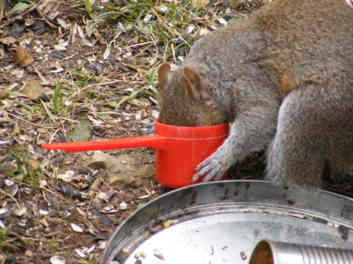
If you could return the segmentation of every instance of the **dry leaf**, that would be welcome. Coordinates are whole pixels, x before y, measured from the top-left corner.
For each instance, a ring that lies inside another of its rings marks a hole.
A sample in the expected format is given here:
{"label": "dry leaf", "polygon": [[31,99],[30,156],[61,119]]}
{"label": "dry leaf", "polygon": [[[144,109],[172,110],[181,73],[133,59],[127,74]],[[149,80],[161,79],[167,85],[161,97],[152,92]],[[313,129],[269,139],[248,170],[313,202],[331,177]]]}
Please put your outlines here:
{"label": "dry leaf", "polygon": [[78,24],[77,27],[78,33],[81,39],[83,44],[87,46],[92,47],[93,45],[94,44],[90,43],[86,37],[86,36],[82,29]]}
{"label": "dry leaf", "polygon": [[66,259],[64,257],[60,256],[52,256],[50,259],[50,263],[53,264],[64,264],[66,263]]}
{"label": "dry leaf", "polygon": [[6,5],[5,1],[2,1],[0,0],[0,23],[4,17],[5,9],[6,9]]}
{"label": "dry leaf", "polygon": [[192,6],[195,8],[202,8],[209,4],[210,0],[192,0]]}
{"label": "dry leaf", "polygon": [[18,64],[22,67],[26,67],[33,63],[34,60],[30,53],[27,50],[21,46],[20,46],[16,48],[15,61]]}
{"label": "dry leaf", "polygon": [[66,50],[69,43],[69,41],[65,41],[62,39],[61,38],[58,42],[58,44],[54,45],[55,50],[60,51],[64,51]]}
{"label": "dry leaf", "polygon": [[8,37],[2,38],[0,38],[0,43],[1,43],[8,46],[13,44],[17,42],[17,39],[13,37],[9,36]]}
{"label": "dry leaf", "polygon": [[18,79],[22,79],[24,75],[24,69],[17,67],[13,69],[11,69],[10,74],[14,76]]}
{"label": "dry leaf", "polygon": [[39,169],[40,167],[40,166],[39,162],[33,159],[27,159],[26,162],[26,164],[35,170]]}
{"label": "dry leaf", "polygon": [[10,90],[6,87],[4,87],[0,86],[0,99],[7,99],[5,98],[9,97],[10,93]]}
{"label": "dry leaf", "polygon": [[101,45],[103,45],[107,44],[107,41],[105,39],[99,32],[96,28],[93,28],[92,33],[93,33],[95,37]]}
{"label": "dry leaf", "polygon": [[23,91],[22,92],[25,96],[33,100],[35,100],[39,98],[42,92],[42,87],[39,80],[31,80],[26,83],[26,84]]}
{"label": "dry leaf", "polygon": [[152,164],[147,164],[142,166],[136,162],[136,157],[132,154],[123,154],[116,156],[111,155],[107,153],[96,151],[87,161],[87,166],[91,168],[98,169],[105,169],[109,176],[106,180],[111,185],[128,185],[139,186],[142,184],[142,180],[148,178],[154,178],[154,168]]}
{"label": "dry leaf", "polygon": [[61,4],[61,2],[60,1],[52,0],[42,0],[40,5],[38,7],[38,11],[44,16],[48,17],[52,20],[54,20],[60,13],[59,8]]}

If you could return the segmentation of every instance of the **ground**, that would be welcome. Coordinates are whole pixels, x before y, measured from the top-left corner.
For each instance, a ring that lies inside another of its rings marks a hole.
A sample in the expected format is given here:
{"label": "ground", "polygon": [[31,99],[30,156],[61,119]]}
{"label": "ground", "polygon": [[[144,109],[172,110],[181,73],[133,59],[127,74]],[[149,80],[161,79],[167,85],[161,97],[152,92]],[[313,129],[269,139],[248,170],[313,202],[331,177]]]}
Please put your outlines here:
{"label": "ground", "polygon": [[259,6],[259,1],[206,2],[134,1],[0,1],[0,191],[0,263],[98,263],[110,234],[132,211],[166,190],[154,181],[154,150],[141,148],[137,149],[79,153],[49,152],[40,148],[42,143],[92,140],[143,135],[151,132],[154,118],[158,116],[158,96],[156,70],[161,63],[166,60],[175,65],[180,64],[193,42],[204,34],[234,21],[240,16],[247,15],[248,11]]}
{"label": "ground", "polygon": [[[164,60],[176,65],[180,64],[194,41],[208,32],[232,23],[261,5],[261,1],[252,0],[210,1],[150,1],[146,0],[88,1],[61,0],[31,1],[12,1],[0,0],[0,263],[98,263],[109,236],[122,221],[137,208],[166,191],[154,179],[154,150],[141,148],[98,152],[67,153],[42,150],[41,143],[79,141],[138,136],[150,133],[154,118],[158,117],[158,85],[155,71]],[[249,178],[263,174],[263,154],[257,153],[245,161],[243,165],[234,169],[236,177]],[[352,187],[341,184],[339,188],[341,193],[351,193]]]}

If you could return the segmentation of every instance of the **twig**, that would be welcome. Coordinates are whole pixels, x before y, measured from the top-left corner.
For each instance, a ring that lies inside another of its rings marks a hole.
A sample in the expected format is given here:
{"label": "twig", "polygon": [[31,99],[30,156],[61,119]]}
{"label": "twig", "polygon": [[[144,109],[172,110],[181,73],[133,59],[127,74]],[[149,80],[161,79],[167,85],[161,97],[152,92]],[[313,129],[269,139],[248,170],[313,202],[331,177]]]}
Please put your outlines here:
{"label": "twig", "polygon": [[43,83],[43,85],[47,85],[51,83],[49,82],[48,81],[39,71],[34,65],[31,66],[35,69],[34,70],[42,81]]}
{"label": "twig", "polygon": [[12,116],[12,117],[20,120],[30,124],[36,127],[47,128],[47,129],[51,128],[55,128],[56,127],[45,126],[34,123],[20,117],[16,115],[10,113],[6,113],[11,116]]}
{"label": "twig", "polygon": [[39,3],[36,4],[32,4],[34,5],[23,12],[19,14],[14,17],[7,20],[5,24],[4,22],[0,27],[1,28],[3,28],[7,26],[15,21],[20,18],[21,18],[28,13],[29,13],[35,9],[39,6]]}
{"label": "twig", "polygon": [[126,49],[131,48],[142,46],[149,44],[155,44],[156,41],[146,41],[148,42],[139,43],[125,47]]}
{"label": "twig", "polygon": [[3,195],[7,196],[16,203],[17,206],[20,210],[20,206],[17,200],[10,194],[1,189],[0,188],[0,193],[5,194]]}
{"label": "twig", "polygon": [[44,109],[49,117],[52,121],[56,120],[56,119],[48,109],[44,102],[41,100],[40,101]]}

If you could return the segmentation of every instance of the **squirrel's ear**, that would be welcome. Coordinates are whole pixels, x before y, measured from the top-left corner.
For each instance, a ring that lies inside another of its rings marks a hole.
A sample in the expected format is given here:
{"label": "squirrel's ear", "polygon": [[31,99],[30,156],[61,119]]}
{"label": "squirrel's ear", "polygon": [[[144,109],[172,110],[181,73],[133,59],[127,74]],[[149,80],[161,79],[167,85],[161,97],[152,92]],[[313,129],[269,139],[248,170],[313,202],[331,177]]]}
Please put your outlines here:
{"label": "squirrel's ear", "polygon": [[159,67],[158,71],[159,85],[159,89],[161,90],[165,89],[168,82],[168,75],[171,69],[170,65],[168,63],[164,63]]}
{"label": "squirrel's ear", "polygon": [[195,70],[191,68],[187,67],[186,66],[183,70],[183,76],[185,92],[191,94],[194,98],[198,100],[202,98],[205,99],[208,97],[208,92],[204,89],[207,87],[204,87],[203,83],[202,78],[199,73]]}

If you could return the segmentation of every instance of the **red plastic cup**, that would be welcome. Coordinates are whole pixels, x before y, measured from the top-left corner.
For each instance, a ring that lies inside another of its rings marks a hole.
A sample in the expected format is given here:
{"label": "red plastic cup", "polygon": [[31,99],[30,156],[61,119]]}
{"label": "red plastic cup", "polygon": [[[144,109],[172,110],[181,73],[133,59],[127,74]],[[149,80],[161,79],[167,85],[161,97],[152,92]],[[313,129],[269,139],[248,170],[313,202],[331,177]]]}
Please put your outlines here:
{"label": "red plastic cup", "polygon": [[[195,169],[198,164],[210,155],[220,146],[227,136],[229,128],[228,123],[213,126],[195,127],[172,126],[160,123],[156,119],[155,124],[155,134],[153,135],[97,141],[48,144],[43,144],[42,148],[48,150],[63,150],[67,152],[75,152],[95,150],[109,150],[126,148],[145,147],[155,148],[156,152],[155,160],[156,176],[156,180],[161,184],[168,187],[175,188],[182,187],[191,184]],[[226,173],[222,179],[227,178]]]}

